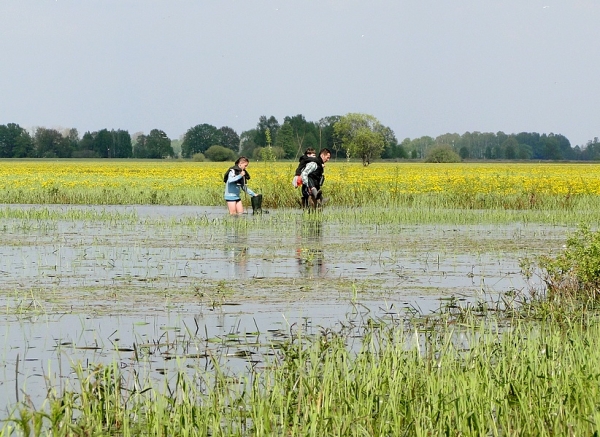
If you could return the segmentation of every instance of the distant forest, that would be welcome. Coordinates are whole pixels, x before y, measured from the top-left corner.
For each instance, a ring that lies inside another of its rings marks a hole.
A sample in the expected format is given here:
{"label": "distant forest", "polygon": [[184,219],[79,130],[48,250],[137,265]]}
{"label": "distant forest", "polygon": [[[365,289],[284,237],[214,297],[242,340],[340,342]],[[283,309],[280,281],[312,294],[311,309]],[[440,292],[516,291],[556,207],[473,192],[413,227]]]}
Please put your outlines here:
{"label": "distant forest", "polygon": [[[137,133],[131,135],[128,131],[104,129],[80,135],[77,129],[58,130],[39,127],[29,131],[14,123],[0,125],[0,158],[137,158],[160,159],[177,157],[221,161],[230,159],[241,154],[257,159],[266,156],[261,151],[268,147],[271,155],[278,159],[296,159],[308,146],[317,149],[326,147],[333,151],[334,158],[345,158],[346,154],[341,141],[336,138],[333,126],[339,120],[339,116],[326,117],[316,122],[307,121],[303,115],[285,117],[282,124],[274,117],[261,116],[255,128],[239,133],[227,126],[218,127],[207,124],[200,124],[190,128],[180,139],[170,139],[161,129],[154,129],[147,134]],[[528,132],[507,134],[503,132],[467,132],[463,134],[449,133],[434,137],[425,136],[413,139],[397,140],[393,131],[387,127],[386,144],[380,159],[423,159],[431,148],[443,145],[450,147],[464,160],[600,160],[600,140],[596,137],[583,146],[572,147],[569,140],[561,134]]]}

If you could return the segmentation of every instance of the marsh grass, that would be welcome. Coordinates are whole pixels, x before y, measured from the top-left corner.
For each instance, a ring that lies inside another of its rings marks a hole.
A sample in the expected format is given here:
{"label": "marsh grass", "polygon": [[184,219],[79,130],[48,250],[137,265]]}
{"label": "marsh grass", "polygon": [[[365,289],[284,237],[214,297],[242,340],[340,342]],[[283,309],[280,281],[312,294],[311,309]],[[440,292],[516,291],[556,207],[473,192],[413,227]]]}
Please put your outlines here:
{"label": "marsh grass", "polygon": [[43,409],[35,410],[21,402],[4,423],[3,434],[28,435],[211,435],[215,436],[278,435],[473,435],[592,435],[600,430],[600,415],[597,408],[600,384],[594,363],[600,361],[600,325],[596,317],[580,310],[576,323],[562,324],[532,321],[521,316],[505,320],[482,315],[479,311],[461,309],[452,302],[453,311],[405,319],[364,319],[361,324],[350,323],[337,330],[325,329],[311,336],[297,328],[291,338],[273,348],[273,353],[256,360],[244,374],[229,374],[214,361],[210,369],[190,366],[181,362],[182,369],[166,377],[163,383],[138,377],[116,363],[105,366],[74,364],[78,385],[49,395]]}

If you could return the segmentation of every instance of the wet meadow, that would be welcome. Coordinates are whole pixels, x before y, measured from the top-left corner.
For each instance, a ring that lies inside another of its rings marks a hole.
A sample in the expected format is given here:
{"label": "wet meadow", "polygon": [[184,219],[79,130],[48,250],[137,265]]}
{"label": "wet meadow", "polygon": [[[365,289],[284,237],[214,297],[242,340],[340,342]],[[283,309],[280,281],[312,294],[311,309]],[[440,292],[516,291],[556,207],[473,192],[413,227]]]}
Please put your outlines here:
{"label": "wet meadow", "polygon": [[598,318],[594,277],[600,167],[593,165],[547,164],[475,164],[443,165],[330,163],[324,190],[330,200],[322,211],[307,213],[296,206],[298,193],[290,184],[294,163],[251,163],[251,187],[265,194],[264,214],[228,217],[221,199],[223,165],[184,162],[4,161],[0,163],[0,326],[3,332],[0,392],[0,435],[442,435],[591,435],[599,430]]}

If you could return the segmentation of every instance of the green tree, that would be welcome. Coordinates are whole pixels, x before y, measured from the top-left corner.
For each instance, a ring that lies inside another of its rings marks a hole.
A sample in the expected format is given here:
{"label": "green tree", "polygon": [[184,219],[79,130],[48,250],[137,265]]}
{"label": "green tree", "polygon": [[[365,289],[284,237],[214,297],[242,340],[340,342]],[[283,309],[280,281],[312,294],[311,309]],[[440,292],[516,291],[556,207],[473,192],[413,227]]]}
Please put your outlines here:
{"label": "green tree", "polygon": [[207,149],[213,145],[220,145],[222,142],[222,132],[214,126],[207,124],[201,124],[189,129],[184,136],[182,147],[182,155],[187,158],[188,158],[197,153],[204,153]]}
{"label": "green tree", "polygon": [[293,128],[289,122],[285,121],[281,127],[277,136],[276,147],[280,147],[284,152],[284,158],[294,158],[296,154],[296,149],[295,145]]}
{"label": "green tree", "polygon": [[74,157],[89,158],[98,158],[99,156],[94,150],[94,134],[88,131],[83,136],[79,142],[78,146],[78,150],[73,154]]}
{"label": "green tree", "polygon": [[116,131],[112,130],[111,132],[113,143],[110,149],[110,157],[119,158],[131,158],[133,155],[132,142],[131,137],[128,131],[120,130],[120,129]]}
{"label": "green tree", "polygon": [[0,125],[0,158],[20,158],[33,156],[34,152],[34,145],[33,140],[27,131],[15,123],[10,123],[6,125]]}
{"label": "green tree", "polygon": [[600,159],[600,139],[595,136],[593,140],[589,140],[583,148],[580,153],[581,159],[586,160],[596,160]]}
{"label": "green tree", "polygon": [[339,121],[334,125],[334,129],[349,157],[360,157],[364,166],[369,165],[371,161],[379,157],[384,149],[390,135],[391,129],[385,127],[372,115],[356,113],[350,113],[341,117]]}
{"label": "green tree", "polygon": [[502,143],[502,147],[504,150],[506,159],[512,160],[517,158],[519,146],[518,142],[514,136],[510,136]]}
{"label": "green tree", "polygon": [[35,153],[37,157],[46,158],[71,158],[71,145],[68,139],[63,137],[61,133],[54,129],[48,129],[41,127],[36,130],[34,138]]}
{"label": "green tree", "polygon": [[235,154],[239,153],[240,149],[240,139],[239,135],[235,131],[235,130],[229,127],[225,126],[218,129],[221,133],[221,143],[219,144],[235,152]]}
{"label": "green tree", "polygon": [[295,144],[295,149],[293,154],[287,154],[289,158],[296,158],[302,154],[305,149],[309,147],[318,148],[317,137],[319,130],[317,124],[312,122],[308,122],[302,114],[299,114],[291,117],[287,115],[284,119],[284,124],[288,124],[292,127],[293,137]]}
{"label": "green tree", "polygon": [[337,136],[334,129],[335,123],[339,121],[341,117],[339,116],[328,116],[319,120],[318,125],[319,129],[318,148],[319,149],[327,148],[335,152],[335,157],[345,157],[345,152],[341,145],[341,140]]}
{"label": "green tree", "polygon": [[256,135],[256,129],[250,129],[252,130],[244,131],[240,136],[240,140],[241,154],[245,156],[249,157],[253,156],[253,152],[258,146],[255,141]]}
{"label": "green tree", "polygon": [[257,146],[263,147],[267,147],[267,136],[266,132],[268,131],[270,135],[270,140],[274,143],[277,139],[277,135],[280,128],[280,124],[274,116],[268,118],[265,116],[261,116],[257,125],[255,132],[255,136],[254,141]]}
{"label": "green tree", "polygon": [[173,149],[171,145],[171,140],[164,131],[157,129],[153,129],[150,133],[147,138],[147,146],[150,153],[149,158],[156,159],[163,159],[169,157],[173,157],[174,155]]}
{"label": "green tree", "polygon": [[454,151],[459,150],[459,145],[461,141],[461,137],[459,134],[455,133],[447,133],[445,134],[439,135],[439,136],[435,138],[435,144],[446,144],[450,145],[453,149]]}
{"label": "green tree", "polygon": [[385,159],[406,158],[408,157],[408,154],[402,145],[398,144],[398,142],[392,130],[386,127],[384,131],[384,136],[386,136],[386,144],[384,150],[380,156]]}
{"label": "green tree", "polygon": [[540,141],[543,146],[543,152],[545,156],[545,159],[557,160],[564,159],[563,153],[563,149],[561,147],[561,142],[559,136],[552,133],[548,135],[545,134],[541,136]]}
{"label": "green tree", "polygon": [[171,141],[163,130],[153,129],[148,136],[142,135],[138,136],[133,152],[133,156],[136,158],[145,159],[163,159],[174,155],[173,149],[171,145]]}
{"label": "green tree", "polygon": [[99,157],[103,158],[107,158],[112,156],[111,151],[111,147],[113,147],[113,135],[107,129],[103,129],[98,131],[93,134],[94,138],[93,145],[93,150]]}
{"label": "green tree", "polygon": [[435,141],[432,137],[428,136],[422,136],[422,137],[411,140],[409,150],[411,150],[411,159],[424,158],[429,150],[434,145]]}
{"label": "green tree", "polygon": [[71,157],[73,153],[73,152],[79,150],[79,144],[80,140],[78,130],[75,128],[71,128],[66,131],[63,135],[70,143],[71,153]]}

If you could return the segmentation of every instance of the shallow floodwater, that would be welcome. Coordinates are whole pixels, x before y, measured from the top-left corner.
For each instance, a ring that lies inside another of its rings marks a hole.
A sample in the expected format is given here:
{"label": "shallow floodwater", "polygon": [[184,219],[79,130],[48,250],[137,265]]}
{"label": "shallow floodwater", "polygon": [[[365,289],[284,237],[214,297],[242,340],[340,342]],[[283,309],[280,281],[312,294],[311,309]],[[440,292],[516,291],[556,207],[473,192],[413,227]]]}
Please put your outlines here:
{"label": "shallow floodwater", "polygon": [[92,209],[106,212],[110,219],[0,219],[0,302],[4,310],[0,320],[4,351],[1,359],[0,410],[28,396],[35,402],[46,394],[48,384],[60,388],[71,379],[73,363],[109,363],[117,360],[123,368],[142,365],[149,375],[169,375],[182,366],[210,368],[216,356],[220,366],[242,369],[259,364],[269,349],[298,329],[310,332],[373,318],[401,318],[415,312],[433,312],[451,298],[461,301],[496,300],[500,294],[540,285],[534,277],[529,284],[520,272],[520,259],[559,250],[564,243],[567,229],[527,224],[462,226],[446,225],[346,226],[287,212],[286,220],[277,221],[281,211],[262,216],[247,215],[224,220],[224,208],[145,206],[10,206],[24,210],[41,208],[65,214]]}

